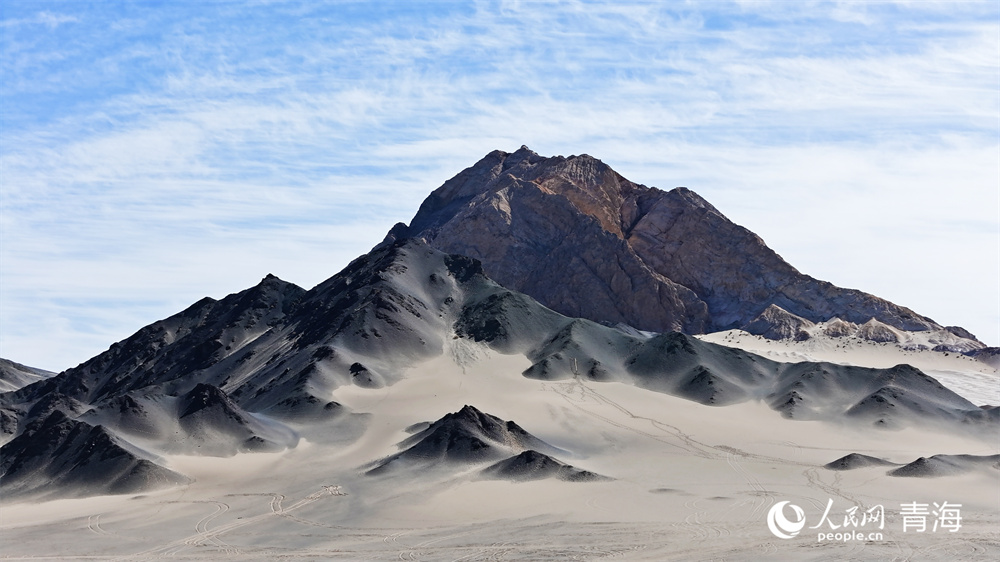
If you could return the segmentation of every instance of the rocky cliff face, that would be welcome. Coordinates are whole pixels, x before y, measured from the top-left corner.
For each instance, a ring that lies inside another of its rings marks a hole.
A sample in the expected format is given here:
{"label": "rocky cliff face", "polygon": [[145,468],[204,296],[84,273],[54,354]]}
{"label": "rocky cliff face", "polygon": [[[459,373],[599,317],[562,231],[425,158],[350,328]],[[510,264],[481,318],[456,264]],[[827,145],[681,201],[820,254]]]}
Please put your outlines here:
{"label": "rocky cliff face", "polygon": [[800,273],[748,230],[728,220],[721,212],[688,188],[665,191],[630,182],[601,161],[587,155],[545,158],[524,147],[513,153],[494,151],[438,188],[423,203],[409,226],[398,224],[387,238],[420,237],[446,252],[464,254],[482,261],[485,272],[504,286],[527,294],[560,313],[610,323],[622,322],[644,330],[702,332],[743,327],[773,306],[813,323],[836,317],[859,325],[875,319],[897,329],[919,331],[943,328],[931,319],[864,292],[841,288]]}

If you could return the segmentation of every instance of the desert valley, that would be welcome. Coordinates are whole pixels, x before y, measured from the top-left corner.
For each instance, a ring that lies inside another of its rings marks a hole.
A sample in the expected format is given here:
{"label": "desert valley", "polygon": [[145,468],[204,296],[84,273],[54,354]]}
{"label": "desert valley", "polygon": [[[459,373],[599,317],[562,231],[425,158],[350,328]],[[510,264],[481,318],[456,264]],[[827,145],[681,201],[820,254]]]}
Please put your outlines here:
{"label": "desert valley", "polygon": [[563,560],[619,557],[644,560],[955,560],[1000,558],[1000,353],[971,334],[859,290],[841,288],[804,274],[689,188],[664,190],[633,183],[591,155],[543,157],[524,147],[511,153],[495,150],[430,193],[409,224],[396,224],[380,244],[310,290],[265,274],[259,284],[221,299],[204,298],[57,375],[4,360],[0,392],[0,530],[7,559]]}

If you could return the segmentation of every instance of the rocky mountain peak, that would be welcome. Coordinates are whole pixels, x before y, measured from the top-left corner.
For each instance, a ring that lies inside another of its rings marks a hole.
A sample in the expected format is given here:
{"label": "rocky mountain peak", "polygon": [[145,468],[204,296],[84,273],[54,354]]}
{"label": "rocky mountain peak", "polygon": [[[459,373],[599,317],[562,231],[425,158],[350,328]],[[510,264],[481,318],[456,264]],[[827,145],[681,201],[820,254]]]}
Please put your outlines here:
{"label": "rocky mountain peak", "polygon": [[625,179],[600,160],[588,155],[543,157],[523,145],[519,150],[512,153],[494,151],[435,190],[421,206],[417,219],[411,223],[409,230],[433,228],[450,220],[463,204],[477,198],[487,198],[491,195],[510,189],[536,189],[545,194],[563,197],[573,202],[577,209],[597,219],[605,230],[623,239],[625,224],[635,220],[636,201],[631,201],[638,193],[650,190]]}
{"label": "rocky mountain peak", "polygon": [[523,146],[513,153],[493,151],[430,194],[408,225],[399,224],[388,234],[388,240],[417,236],[447,253],[468,255],[482,262],[485,273],[506,287],[525,293],[561,314],[614,324],[620,322],[643,330],[697,333],[745,326],[774,305],[809,324],[836,318],[862,325],[871,318],[896,329],[915,331],[942,329],[939,324],[908,309],[857,290],[840,288],[800,273],[749,230],[733,223],[705,199],[684,186],[666,191],[632,182],[590,155],[543,157]]}

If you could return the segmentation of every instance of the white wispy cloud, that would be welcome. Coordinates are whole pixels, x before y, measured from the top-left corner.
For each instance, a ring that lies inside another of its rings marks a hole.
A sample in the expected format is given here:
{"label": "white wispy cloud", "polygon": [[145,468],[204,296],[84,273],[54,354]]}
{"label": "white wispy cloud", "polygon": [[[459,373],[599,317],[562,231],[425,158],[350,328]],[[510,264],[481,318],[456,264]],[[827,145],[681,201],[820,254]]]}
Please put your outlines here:
{"label": "white wispy cloud", "polygon": [[[383,10],[366,3],[277,2],[239,9],[227,4],[133,9],[70,4],[19,6],[3,12],[3,101],[0,321],[2,356],[52,369],[64,368],[106,348],[108,343],[207,294],[218,296],[247,287],[269,272],[309,287],[379,241],[393,222],[408,220],[429,191],[494,148],[512,150],[525,143],[542,154],[588,153],[603,159],[632,180],[664,188],[685,185],[699,191],[730,217],[753,230],[804,272],[887,297],[947,324],[965,325],[993,345],[1000,341],[997,267],[997,199],[1000,110],[1000,23],[996,3],[787,3],[512,2],[430,3],[413,9]],[[962,291],[952,289],[955,262],[963,263]]]}

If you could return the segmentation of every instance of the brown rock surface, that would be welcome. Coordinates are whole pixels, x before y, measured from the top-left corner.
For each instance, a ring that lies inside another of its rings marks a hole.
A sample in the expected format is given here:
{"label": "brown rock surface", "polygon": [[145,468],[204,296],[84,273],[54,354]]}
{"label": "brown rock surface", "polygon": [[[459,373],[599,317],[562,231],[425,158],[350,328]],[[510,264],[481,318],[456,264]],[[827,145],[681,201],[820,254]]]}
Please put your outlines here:
{"label": "brown rock surface", "polygon": [[798,339],[808,339],[809,335],[804,330],[814,327],[814,323],[790,313],[775,305],[771,305],[752,321],[741,328],[750,334],[757,335],[773,340]]}
{"label": "brown rock surface", "polygon": [[887,325],[872,318],[867,322],[860,326],[856,334],[859,337],[866,340],[883,343],[897,343],[900,337]]}
{"label": "brown rock surface", "polygon": [[387,238],[420,237],[446,252],[465,254],[482,261],[486,273],[508,288],[526,293],[559,313],[606,322],[621,322],[646,330],[696,333],[744,326],[773,305],[810,322],[820,322],[835,317],[860,325],[872,318],[896,328],[914,331],[941,328],[933,321],[914,312],[858,290],[844,289],[800,273],[764,244],[758,236],[731,221],[700,196],[683,186],[667,192],[628,181],[601,161],[587,155],[545,158],[524,147],[512,154],[496,150],[443,184],[425,200],[409,225],[397,224]]}
{"label": "brown rock surface", "polygon": [[827,322],[823,330],[823,333],[828,336],[837,338],[850,336],[857,332],[858,326],[852,323],[844,321],[838,318],[833,318]]}

